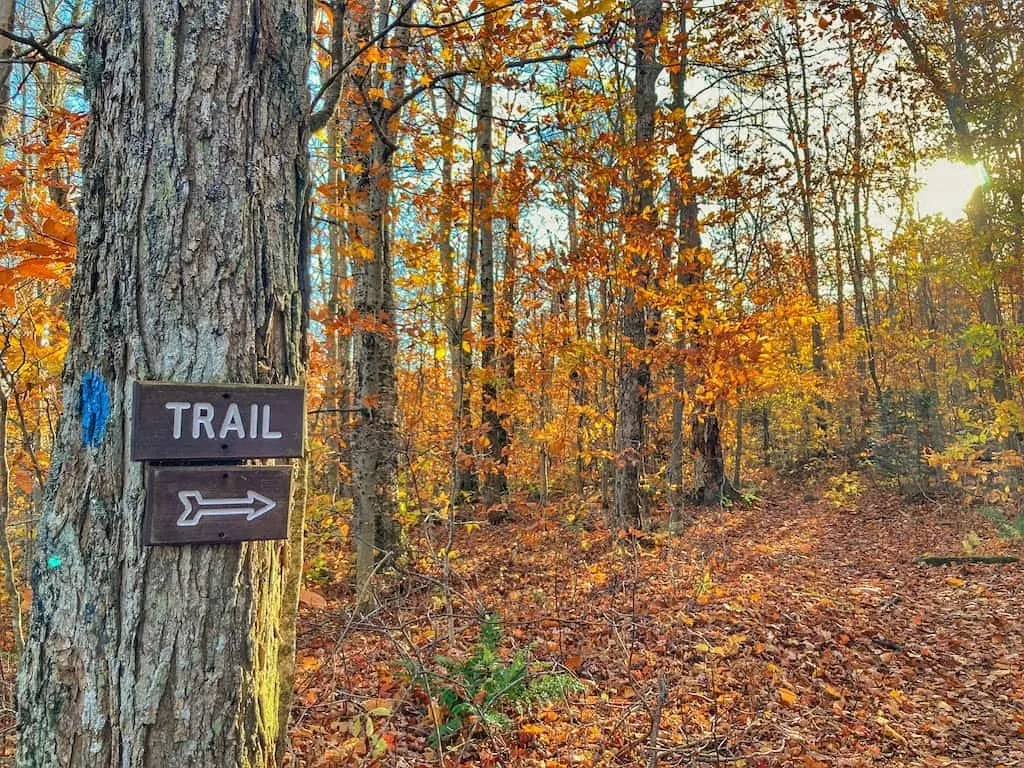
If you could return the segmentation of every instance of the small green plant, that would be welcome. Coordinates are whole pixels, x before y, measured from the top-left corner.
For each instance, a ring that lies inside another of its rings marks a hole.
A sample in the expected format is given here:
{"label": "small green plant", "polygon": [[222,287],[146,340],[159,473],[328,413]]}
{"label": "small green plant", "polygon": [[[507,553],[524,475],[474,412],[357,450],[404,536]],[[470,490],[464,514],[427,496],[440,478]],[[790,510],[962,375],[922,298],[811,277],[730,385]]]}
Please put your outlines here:
{"label": "small green plant", "polygon": [[998,536],[1003,539],[1009,541],[1019,541],[1024,540],[1024,513],[1018,513],[1013,519],[1009,518],[995,508],[989,507],[981,508],[982,515],[992,522],[996,527]]}
{"label": "small green plant", "polygon": [[529,647],[518,650],[511,660],[505,661],[498,652],[502,637],[498,616],[492,613],[486,616],[480,628],[479,639],[468,658],[461,660],[439,655],[434,660],[444,674],[421,668],[414,670],[412,682],[434,698],[440,708],[440,719],[429,741],[436,747],[457,735],[471,722],[477,723],[486,730],[506,730],[513,725],[508,713],[513,707],[522,710],[533,704],[552,700],[584,689],[571,674],[544,673],[544,665],[530,661]]}

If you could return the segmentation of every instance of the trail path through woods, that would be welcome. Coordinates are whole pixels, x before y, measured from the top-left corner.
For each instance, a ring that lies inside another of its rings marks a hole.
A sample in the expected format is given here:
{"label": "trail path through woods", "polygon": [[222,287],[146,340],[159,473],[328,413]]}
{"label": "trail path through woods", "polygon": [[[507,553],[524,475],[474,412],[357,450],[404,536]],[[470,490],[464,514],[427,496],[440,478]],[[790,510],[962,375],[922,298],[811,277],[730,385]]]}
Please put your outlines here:
{"label": "trail path through woods", "polygon": [[[894,496],[873,491],[839,508],[796,490],[747,507],[702,513],[682,537],[637,532],[616,538],[603,529],[597,512],[520,507],[517,522],[498,527],[460,526],[454,541],[455,597],[455,643],[450,642],[440,572],[428,559],[417,565],[423,575],[410,593],[383,597],[367,619],[352,619],[345,594],[304,610],[291,766],[479,766],[837,766],[1024,766],[1024,599],[1020,564],[927,567],[913,562],[923,553],[963,555],[962,540],[973,531],[985,553],[1019,554],[1019,549],[998,541],[987,521],[953,501],[906,505]],[[501,732],[468,727],[451,741],[443,759],[427,744],[433,721],[446,713],[411,686],[405,670],[440,653],[461,658],[472,652],[480,608],[500,612],[507,651],[530,644],[534,658],[577,674],[586,691],[513,716],[514,728]],[[434,547],[445,537],[435,529]]]}

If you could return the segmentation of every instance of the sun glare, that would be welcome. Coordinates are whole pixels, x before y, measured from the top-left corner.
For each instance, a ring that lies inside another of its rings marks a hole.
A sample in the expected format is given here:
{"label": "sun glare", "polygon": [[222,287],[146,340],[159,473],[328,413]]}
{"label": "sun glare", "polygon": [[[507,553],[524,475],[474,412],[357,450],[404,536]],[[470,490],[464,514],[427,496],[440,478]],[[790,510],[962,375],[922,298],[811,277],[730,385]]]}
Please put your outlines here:
{"label": "sun glare", "polygon": [[919,170],[917,176],[919,187],[916,198],[919,216],[940,215],[951,221],[957,220],[965,216],[964,209],[975,189],[985,183],[985,176],[983,168],[977,165],[973,166],[947,160],[940,160]]}

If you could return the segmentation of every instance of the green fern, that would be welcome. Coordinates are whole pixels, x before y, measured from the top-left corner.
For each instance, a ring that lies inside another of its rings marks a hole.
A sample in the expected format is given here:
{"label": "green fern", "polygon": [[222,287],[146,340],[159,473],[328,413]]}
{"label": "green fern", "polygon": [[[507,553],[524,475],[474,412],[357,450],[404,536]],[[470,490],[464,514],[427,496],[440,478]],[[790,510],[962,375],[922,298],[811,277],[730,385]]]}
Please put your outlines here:
{"label": "green fern", "polygon": [[583,690],[580,684],[571,674],[542,674],[541,664],[533,664],[532,675],[529,648],[520,649],[508,663],[501,656],[498,650],[503,637],[498,616],[492,613],[485,617],[480,627],[479,638],[468,658],[461,660],[438,655],[433,660],[445,673],[439,674],[424,668],[414,669],[412,676],[413,683],[425,691],[433,691],[437,701],[446,713],[446,718],[431,735],[430,742],[435,748],[462,733],[468,718],[474,717],[485,730],[508,730],[513,724],[506,710],[514,708],[521,712],[532,705]]}

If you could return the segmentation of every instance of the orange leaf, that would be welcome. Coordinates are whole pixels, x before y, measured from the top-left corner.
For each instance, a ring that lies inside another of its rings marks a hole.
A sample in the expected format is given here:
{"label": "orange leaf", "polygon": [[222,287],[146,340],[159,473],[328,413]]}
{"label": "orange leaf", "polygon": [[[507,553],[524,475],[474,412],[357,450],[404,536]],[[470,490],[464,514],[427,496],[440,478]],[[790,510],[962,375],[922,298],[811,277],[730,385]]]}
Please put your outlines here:
{"label": "orange leaf", "polygon": [[326,608],[328,604],[327,600],[321,595],[315,591],[303,589],[299,596],[299,601],[300,605],[320,610]]}

